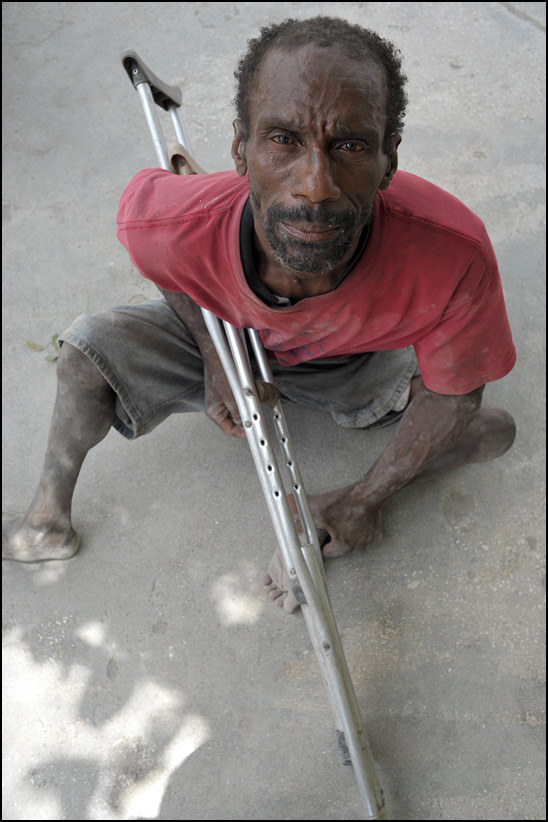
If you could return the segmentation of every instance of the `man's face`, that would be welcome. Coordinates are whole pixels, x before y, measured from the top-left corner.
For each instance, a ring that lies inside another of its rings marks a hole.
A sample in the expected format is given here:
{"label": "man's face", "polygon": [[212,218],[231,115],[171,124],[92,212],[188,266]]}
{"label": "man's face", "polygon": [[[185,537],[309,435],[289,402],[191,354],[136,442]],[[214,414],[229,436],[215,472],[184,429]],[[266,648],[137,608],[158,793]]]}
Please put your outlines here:
{"label": "man's face", "polygon": [[372,215],[376,192],[387,187],[397,166],[396,148],[387,156],[383,151],[386,111],[386,91],[383,71],[373,63],[360,63],[333,49],[305,46],[294,51],[272,50],[267,54],[256,79],[250,99],[250,126],[248,138],[244,145],[236,136],[232,147],[238,173],[249,173],[250,196],[259,247],[266,257],[300,278],[317,277],[335,271],[348,262],[357,244],[361,231]]}

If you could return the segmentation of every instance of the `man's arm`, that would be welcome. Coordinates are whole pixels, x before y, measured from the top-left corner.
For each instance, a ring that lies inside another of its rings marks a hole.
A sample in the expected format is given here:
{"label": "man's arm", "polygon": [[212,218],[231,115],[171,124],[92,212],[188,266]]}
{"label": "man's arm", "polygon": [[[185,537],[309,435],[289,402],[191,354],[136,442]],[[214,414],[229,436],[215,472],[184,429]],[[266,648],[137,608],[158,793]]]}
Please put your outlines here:
{"label": "man's arm", "polygon": [[159,289],[170,306],[178,315],[188,328],[200,349],[204,363],[205,413],[212,420],[228,435],[241,437],[245,436],[237,406],[220,360],[205,324],[201,310],[197,304],[184,293],[172,292]]}
{"label": "man's arm", "polygon": [[484,385],[466,395],[444,395],[433,392],[426,388],[421,380],[416,394],[403,415],[394,437],[363,479],[357,483],[359,490],[371,504],[382,505],[397,491],[406,485],[451,447],[461,436],[480,408]]}
{"label": "man's arm", "polygon": [[449,450],[461,437],[480,408],[483,386],[465,395],[441,395],[428,390],[421,381],[417,392],[405,412],[393,438],[364,477],[353,485],[314,498],[312,508],[316,525],[328,531],[332,540],[323,551],[325,557],[363,550],[381,538],[381,523],[380,512],[383,505],[393,494],[408,484]]}

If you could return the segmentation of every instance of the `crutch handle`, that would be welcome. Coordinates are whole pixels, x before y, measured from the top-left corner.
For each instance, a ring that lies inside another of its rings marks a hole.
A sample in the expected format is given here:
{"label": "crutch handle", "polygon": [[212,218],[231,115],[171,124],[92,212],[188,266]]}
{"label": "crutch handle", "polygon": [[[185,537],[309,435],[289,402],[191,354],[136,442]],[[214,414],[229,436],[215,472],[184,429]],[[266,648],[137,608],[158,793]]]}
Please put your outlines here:
{"label": "crutch handle", "polygon": [[122,63],[135,88],[140,84],[144,82],[149,83],[154,101],[157,105],[161,106],[164,110],[168,111],[170,106],[174,105],[178,107],[182,104],[182,94],[178,87],[168,85],[158,78],[148,67],[134,50],[128,49],[123,51],[121,55]]}

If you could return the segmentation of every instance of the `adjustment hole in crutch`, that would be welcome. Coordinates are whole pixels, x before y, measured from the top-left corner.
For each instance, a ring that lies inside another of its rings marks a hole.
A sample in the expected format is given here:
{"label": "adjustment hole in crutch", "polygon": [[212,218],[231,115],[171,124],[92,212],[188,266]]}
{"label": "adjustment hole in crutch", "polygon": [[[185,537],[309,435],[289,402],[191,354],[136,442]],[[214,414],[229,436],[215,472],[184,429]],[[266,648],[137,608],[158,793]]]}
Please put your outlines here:
{"label": "adjustment hole in crutch", "polygon": [[273,470],[273,466],[269,464],[268,466],[267,464],[267,469],[270,473]]}

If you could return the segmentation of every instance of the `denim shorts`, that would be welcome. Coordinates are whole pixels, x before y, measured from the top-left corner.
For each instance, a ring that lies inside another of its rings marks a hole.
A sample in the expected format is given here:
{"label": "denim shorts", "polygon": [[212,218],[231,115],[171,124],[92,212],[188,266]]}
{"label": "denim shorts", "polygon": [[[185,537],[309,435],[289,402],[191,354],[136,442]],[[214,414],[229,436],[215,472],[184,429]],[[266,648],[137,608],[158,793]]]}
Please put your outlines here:
{"label": "denim shorts", "polygon": [[[93,362],[117,395],[114,427],[127,439],[134,439],[151,431],[171,414],[204,410],[203,363],[198,346],[184,323],[164,300],[160,299],[138,305],[120,306],[96,315],[81,314],[58,339],[77,348]],[[293,402],[327,411],[339,425],[352,428],[375,428],[393,423],[402,416],[412,377],[419,373],[413,347],[403,349],[368,353],[337,360],[314,360],[290,367],[280,366],[275,360],[271,364],[276,384],[283,398]]]}

